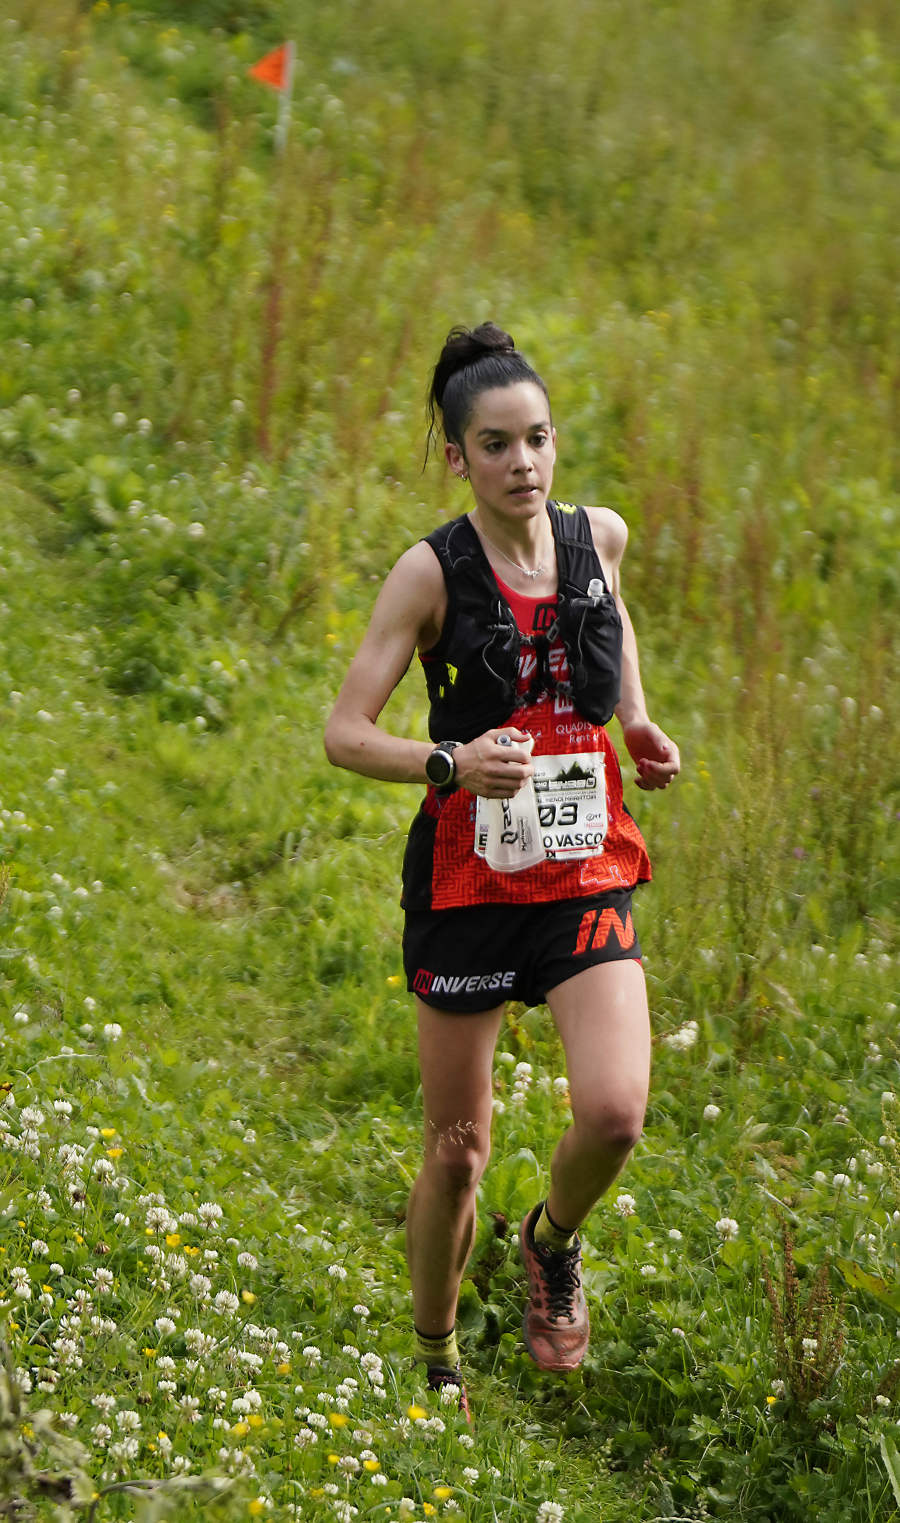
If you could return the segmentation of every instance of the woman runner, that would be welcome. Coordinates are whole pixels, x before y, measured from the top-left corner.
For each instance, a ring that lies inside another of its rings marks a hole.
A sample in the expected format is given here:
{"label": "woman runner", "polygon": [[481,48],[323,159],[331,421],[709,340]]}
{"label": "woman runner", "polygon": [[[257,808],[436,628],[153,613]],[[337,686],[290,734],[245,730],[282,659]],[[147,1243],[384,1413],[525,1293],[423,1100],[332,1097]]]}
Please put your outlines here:
{"label": "woman runner", "polygon": [[[406,1228],[416,1350],[434,1390],[452,1383],[468,1416],[455,1332],[457,1298],[475,1232],[476,1189],[489,1157],[494,1051],[508,999],[548,1005],[565,1050],[573,1117],[552,1155],[549,1194],[525,1216],[519,1236],[529,1286],[523,1326],[526,1348],[542,1370],[572,1371],[584,1357],[590,1336],[577,1229],[623,1167],[642,1130],[649,1083],[650,1029],[644,977],[631,909],[632,890],[652,876],[642,837],[622,801],[621,771],[604,723],[615,713],[641,789],[666,789],[680,770],[678,748],[647,715],[634,632],[618,586],[627,528],[617,512],[550,501],[557,442],[546,386],[501,329],[489,323],[450,332],[431,379],[429,444],[440,417],[449,468],[471,488],[473,508],[405,551],[387,577],[325,730],[329,760],[369,777],[428,785],[408,839],[403,868],[404,958],[408,987],[415,996],[425,1124],[424,1160],[410,1196]],[[423,668],[430,700],[429,743],[388,734],[377,721],[416,651]],[[538,861],[517,871],[495,870],[486,861],[492,801],[504,801],[507,852],[535,843],[514,816],[533,786],[539,811]]]}

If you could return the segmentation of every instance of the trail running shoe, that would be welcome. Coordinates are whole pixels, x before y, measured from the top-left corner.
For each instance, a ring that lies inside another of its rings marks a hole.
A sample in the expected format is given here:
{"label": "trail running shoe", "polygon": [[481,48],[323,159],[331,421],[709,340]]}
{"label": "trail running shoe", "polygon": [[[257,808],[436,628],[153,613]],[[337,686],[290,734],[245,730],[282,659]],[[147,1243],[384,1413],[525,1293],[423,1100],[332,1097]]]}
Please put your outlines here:
{"label": "trail running shoe", "polygon": [[546,1371],[563,1372],[576,1369],[584,1357],[589,1342],[589,1318],[581,1281],[581,1244],[577,1236],[570,1250],[556,1251],[534,1240],[533,1229],[541,1210],[540,1204],[524,1217],[520,1230],[520,1246],[529,1284],[529,1294],[523,1319],[524,1340],[529,1353],[539,1368]]}
{"label": "trail running shoe", "polygon": [[429,1389],[440,1393],[442,1403],[452,1404],[452,1398],[444,1393],[454,1389],[457,1394],[456,1403],[459,1411],[463,1413],[468,1423],[472,1424],[472,1418],[468,1402],[466,1388],[461,1376],[460,1368],[458,1364],[455,1369],[448,1366],[431,1366],[427,1373],[427,1384]]}

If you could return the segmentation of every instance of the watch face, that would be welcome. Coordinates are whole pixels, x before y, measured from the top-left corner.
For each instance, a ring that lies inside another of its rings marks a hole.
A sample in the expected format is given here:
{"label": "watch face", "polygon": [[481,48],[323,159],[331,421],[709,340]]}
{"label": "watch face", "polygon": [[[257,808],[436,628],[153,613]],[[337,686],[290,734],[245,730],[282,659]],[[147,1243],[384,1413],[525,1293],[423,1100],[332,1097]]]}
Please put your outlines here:
{"label": "watch face", "polygon": [[452,780],[455,773],[455,767],[452,756],[446,751],[438,749],[430,754],[427,760],[425,770],[429,780],[435,787],[442,787]]}

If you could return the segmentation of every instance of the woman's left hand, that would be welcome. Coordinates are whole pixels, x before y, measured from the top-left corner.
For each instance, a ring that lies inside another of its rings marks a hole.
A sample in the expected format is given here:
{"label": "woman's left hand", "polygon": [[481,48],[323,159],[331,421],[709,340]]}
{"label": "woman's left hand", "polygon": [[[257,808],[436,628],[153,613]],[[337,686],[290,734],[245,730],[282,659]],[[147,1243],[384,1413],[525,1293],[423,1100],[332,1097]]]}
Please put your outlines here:
{"label": "woman's left hand", "polygon": [[636,765],[637,774],[635,780],[637,787],[646,791],[666,788],[680,771],[680,759],[678,746],[655,724],[648,720],[635,722],[623,727],[623,737],[629,753]]}

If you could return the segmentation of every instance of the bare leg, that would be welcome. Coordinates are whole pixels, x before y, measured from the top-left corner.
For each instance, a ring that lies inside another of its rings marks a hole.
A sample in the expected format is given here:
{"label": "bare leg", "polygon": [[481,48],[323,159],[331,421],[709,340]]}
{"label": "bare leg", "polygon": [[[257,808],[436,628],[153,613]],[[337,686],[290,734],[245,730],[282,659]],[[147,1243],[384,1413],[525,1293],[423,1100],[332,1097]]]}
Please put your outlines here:
{"label": "bare leg", "polygon": [[460,1284],[474,1238],[476,1189],[489,1157],[492,1110],[492,1060],[505,1006],[475,1015],[455,1015],[441,1012],[417,999],[420,1068],[423,1088],[425,1127],[424,1163],[410,1195],[407,1219],[407,1256],[412,1286],[415,1326],[425,1335],[440,1337],[454,1326]]}
{"label": "bare leg", "polygon": [[565,1049],[572,1107],[572,1123],[558,1143],[552,1161],[548,1208],[551,1218],[561,1227],[577,1228],[619,1173],[641,1134],[649,1086],[650,1028],[643,969],[638,961],[626,960],[590,967],[547,993],[547,1001]]}

